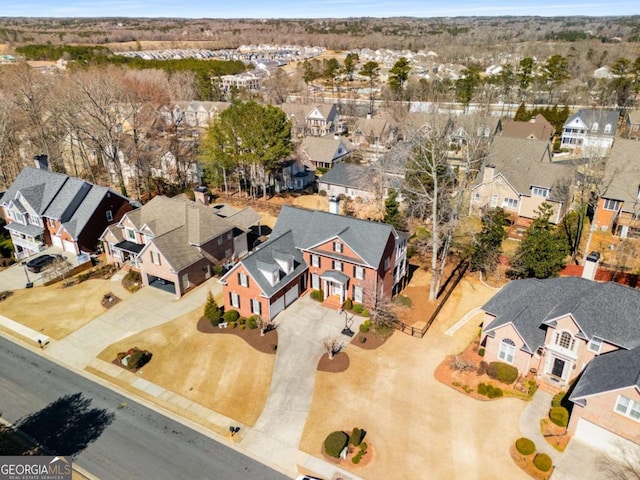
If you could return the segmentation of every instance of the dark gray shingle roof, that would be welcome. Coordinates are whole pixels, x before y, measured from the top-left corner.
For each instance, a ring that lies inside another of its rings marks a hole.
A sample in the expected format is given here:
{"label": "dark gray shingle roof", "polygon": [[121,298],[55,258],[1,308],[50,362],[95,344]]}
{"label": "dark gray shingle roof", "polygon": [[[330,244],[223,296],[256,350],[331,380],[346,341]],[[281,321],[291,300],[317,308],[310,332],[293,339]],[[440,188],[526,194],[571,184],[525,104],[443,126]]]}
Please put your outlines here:
{"label": "dark gray shingle roof", "polygon": [[637,208],[638,196],[640,185],[640,146],[639,141],[617,138],[611,150],[609,157],[605,164],[605,172],[603,182],[605,186],[605,191],[603,197],[612,199],[621,200],[625,202],[623,209],[632,212]]}
{"label": "dark gray shingle roof", "polygon": [[32,167],[25,167],[8,189],[3,197],[2,201],[7,203],[16,196],[19,191],[31,206],[39,215],[43,214],[69,177],[65,175],[51,172],[47,170],[43,170]]}
{"label": "dark gray shingle roof", "polygon": [[368,191],[373,189],[372,182],[376,173],[373,168],[356,164],[343,163],[339,163],[319,178],[318,182],[347,187],[364,191]]}
{"label": "dark gray shingle roof", "polygon": [[[616,133],[619,112],[615,110],[587,109],[581,109],[576,113],[568,117],[565,123],[567,125],[577,118],[583,121],[590,133],[592,127],[594,123],[598,123],[597,135],[604,135],[614,137]],[[611,125],[611,129],[610,133],[604,133],[604,129],[607,124]]]}

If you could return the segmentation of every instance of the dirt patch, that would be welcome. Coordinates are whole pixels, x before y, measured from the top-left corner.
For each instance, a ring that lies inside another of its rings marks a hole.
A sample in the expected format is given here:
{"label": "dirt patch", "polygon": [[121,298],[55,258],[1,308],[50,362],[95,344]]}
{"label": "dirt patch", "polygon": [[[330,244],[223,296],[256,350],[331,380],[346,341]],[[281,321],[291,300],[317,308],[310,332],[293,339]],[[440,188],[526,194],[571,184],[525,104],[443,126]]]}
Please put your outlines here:
{"label": "dirt patch", "polygon": [[360,451],[360,448],[349,444],[347,448],[347,457],[338,459],[334,457],[330,456],[325,453],[323,448],[322,455],[325,460],[326,461],[331,464],[352,470],[365,467],[372,463],[375,458],[375,451],[368,439],[364,439],[362,444],[366,445],[366,453],[359,458],[355,464],[354,459]]}
{"label": "dirt patch", "polygon": [[367,350],[374,350],[384,344],[388,338],[384,338],[377,335],[370,331],[366,333],[359,332],[354,338],[350,344],[362,349]]}
{"label": "dirt patch", "polygon": [[318,363],[317,369],[318,371],[327,372],[337,373],[346,371],[349,366],[349,359],[348,355],[344,352],[340,352],[335,354],[333,359],[329,359],[327,352],[323,355]]}
{"label": "dirt patch", "polygon": [[240,338],[256,350],[262,353],[271,354],[275,354],[277,350],[278,338],[277,329],[272,329],[261,335],[259,329],[222,328],[212,326],[209,320],[202,316],[198,321],[197,328],[199,332],[210,334],[221,334],[234,335]]}
{"label": "dirt patch", "polygon": [[516,464],[516,465],[533,478],[537,480],[546,480],[550,479],[553,472],[553,467],[547,472],[542,472],[532,463],[536,453],[526,456],[519,453],[516,448],[514,443],[510,449],[510,453],[511,457]]}
{"label": "dirt patch", "polygon": [[109,292],[104,295],[101,303],[104,308],[108,309],[112,307],[121,301],[121,299],[112,293],[110,292]]}
{"label": "dirt patch", "polygon": [[564,451],[570,440],[571,436],[565,427],[561,427],[553,423],[547,417],[540,420],[541,432],[546,441],[558,451]]}

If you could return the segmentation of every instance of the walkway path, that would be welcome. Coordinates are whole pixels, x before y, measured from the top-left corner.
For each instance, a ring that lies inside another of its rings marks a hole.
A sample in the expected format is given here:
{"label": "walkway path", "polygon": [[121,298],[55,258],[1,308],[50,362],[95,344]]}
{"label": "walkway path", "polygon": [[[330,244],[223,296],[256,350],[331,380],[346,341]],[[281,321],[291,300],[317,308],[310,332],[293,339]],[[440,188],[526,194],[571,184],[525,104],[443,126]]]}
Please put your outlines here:
{"label": "walkway path", "polygon": [[467,324],[470,320],[482,311],[481,307],[476,307],[471,310],[465,314],[462,318],[451,327],[445,331],[445,335],[452,336],[461,328]]}
{"label": "walkway path", "polygon": [[545,453],[549,455],[555,464],[560,460],[562,453],[555,449],[546,441],[541,432],[540,427],[540,420],[547,417],[553,396],[551,394],[538,389],[529,403],[522,413],[520,418],[519,425],[522,435],[534,441],[537,451]]}

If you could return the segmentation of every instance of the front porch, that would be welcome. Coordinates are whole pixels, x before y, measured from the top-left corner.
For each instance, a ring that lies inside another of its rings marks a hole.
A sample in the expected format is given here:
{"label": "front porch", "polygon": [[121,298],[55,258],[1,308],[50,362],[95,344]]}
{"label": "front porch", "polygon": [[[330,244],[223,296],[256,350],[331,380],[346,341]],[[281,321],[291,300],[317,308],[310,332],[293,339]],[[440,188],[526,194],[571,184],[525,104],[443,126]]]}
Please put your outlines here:
{"label": "front porch", "polygon": [[341,309],[347,297],[349,277],[341,272],[334,270],[329,270],[320,275],[320,278],[322,282],[322,290],[324,293],[323,305],[337,310]]}
{"label": "front porch", "polygon": [[21,260],[41,252],[47,247],[44,242],[44,228],[33,225],[25,225],[15,222],[13,222],[5,226],[5,229],[9,231],[14,248],[16,260]]}

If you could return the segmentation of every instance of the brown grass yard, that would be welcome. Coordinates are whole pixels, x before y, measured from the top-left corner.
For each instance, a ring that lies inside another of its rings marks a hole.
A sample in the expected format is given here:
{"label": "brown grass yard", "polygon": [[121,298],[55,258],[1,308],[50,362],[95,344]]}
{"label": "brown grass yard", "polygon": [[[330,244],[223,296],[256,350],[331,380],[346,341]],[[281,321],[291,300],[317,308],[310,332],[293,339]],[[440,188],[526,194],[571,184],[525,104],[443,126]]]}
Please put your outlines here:
{"label": "brown grass yard", "polygon": [[243,340],[234,335],[205,334],[197,331],[196,326],[203,310],[197,309],[159,327],[141,332],[111,345],[98,355],[99,359],[109,362],[114,360],[117,353],[135,346],[152,351],[152,360],[138,372],[138,376],[210,409],[250,426],[254,424],[262,411],[269,391],[275,356],[258,352],[252,348]]}
{"label": "brown grass yard", "polygon": [[80,328],[107,310],[101,304],[102,298],[110,289],[110,282],[106,280],[92,279],[63,289],[61,281],[51,286],[16,290],[11,296],[2,302],[2,314],[11,319],[54,339],[60,339]]}

